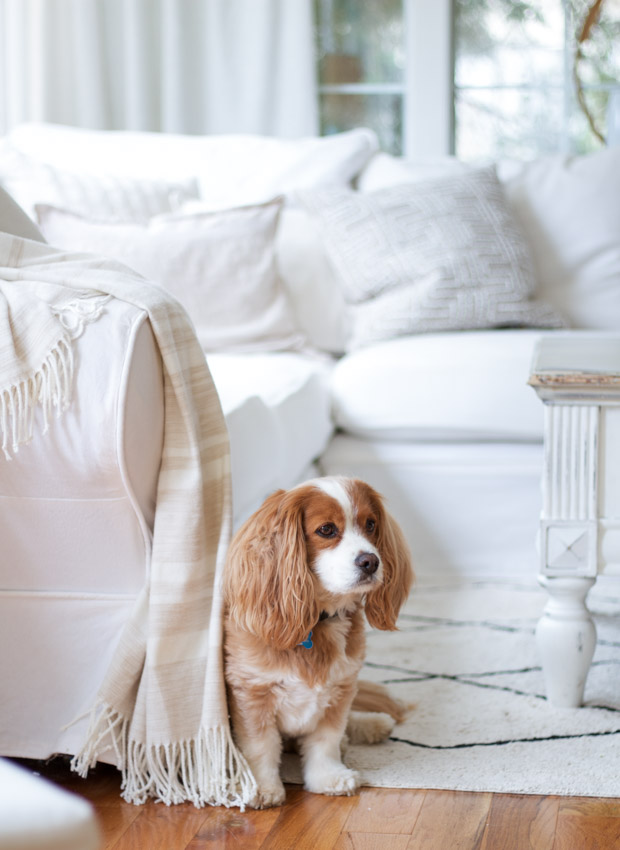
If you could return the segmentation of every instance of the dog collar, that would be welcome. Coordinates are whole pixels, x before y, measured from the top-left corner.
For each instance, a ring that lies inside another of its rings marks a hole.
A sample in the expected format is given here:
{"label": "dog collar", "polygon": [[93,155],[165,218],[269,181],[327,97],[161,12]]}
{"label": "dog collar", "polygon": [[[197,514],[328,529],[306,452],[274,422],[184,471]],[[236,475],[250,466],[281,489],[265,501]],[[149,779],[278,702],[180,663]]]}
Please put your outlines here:
{"label": "dog collar", "polygon": [[[311,649],[313,646],[312,635],[313,637],[313,630],[311,630],[308,635],[306,639],[296,645],[301,646],[307,649]],[[323,621],[327,619],[339,616],[337,611],[334,615],[327,614],[329,613],[325,611],[321,611],[319,618],[319,622]]]}

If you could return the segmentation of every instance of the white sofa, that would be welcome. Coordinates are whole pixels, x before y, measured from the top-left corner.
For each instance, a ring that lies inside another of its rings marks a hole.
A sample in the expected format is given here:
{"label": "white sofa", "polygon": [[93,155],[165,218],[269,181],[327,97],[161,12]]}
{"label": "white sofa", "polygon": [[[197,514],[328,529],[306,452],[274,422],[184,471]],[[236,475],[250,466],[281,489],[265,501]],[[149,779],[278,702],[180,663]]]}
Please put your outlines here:
{"label": "white sofa", "polygon": [[[25,125],[13,131],[0,148],[0,181],[36,221],[48,241],[63,248],[115,256],[173,291],[190,312],[220,395],[231,439],[235,524],[241,522],[269,492],[318,473],[359,475],[383,491],[410,542],[418,572],[535,573],[542,455],[542,405],[526,383],[534,343],[541,333],[620,332],[620,149],[573,160],[558,156],[528,164],[503,163],[496,176],[448,159],[411,163],[379,153],[373,133],[361,130],[321,139],[289,141],[251,137],[177,137],[79,130],[46,125]],[[61,728],[89,706],[147,571],[162,427],[161,370],[145,313],[115,300],[77,341],[76,399],[45,437],[37,437],[0,471],[2,560],[0,598],[2,700],[0,754],[39,757],[77,751],[88,720]],[[79,548],[65,532],[68,523],[80,529]]]}

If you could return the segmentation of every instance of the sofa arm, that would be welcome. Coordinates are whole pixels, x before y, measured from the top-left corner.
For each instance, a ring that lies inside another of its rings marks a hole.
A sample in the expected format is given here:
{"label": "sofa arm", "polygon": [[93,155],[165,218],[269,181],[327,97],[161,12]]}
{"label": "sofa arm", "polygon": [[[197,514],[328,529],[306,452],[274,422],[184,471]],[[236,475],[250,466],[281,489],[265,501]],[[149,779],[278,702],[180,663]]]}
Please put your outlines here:
{"label": "sofa arm", "polygon": [[[82,744],[88,724],[87,716],[72,724],[94,700],[149,570],[154,506],[163,438],[163,371],[146,312],[112,298],[101,315],[73,342],[76,367],[72,403],[58,419],[52,418],[47,435],[36,422],[34,438],[9,460],[0,455],[0,537],[3,546],[0,567],[0,679],[2,683],[0,753],[13,756],[45,758],[56,752],[75,753]],[[114,762],[113,750],[100,757]]]}
{"label": "sofa arm", "polygon": [[75,371],[72,403],[59,418],[52,417],[48,433],[43,434],[42,411],[37,408],[33,441],[21,447],[11,460],[0,459],[0,534],[4,550],[0,573],[4,589],[25,591],[52,590],[76,592],[138,592],[149,566],[154,507],[163,435],[163,371],[146,312],[124,302],[111,298],[98,320],[89,325],[74,342]]}

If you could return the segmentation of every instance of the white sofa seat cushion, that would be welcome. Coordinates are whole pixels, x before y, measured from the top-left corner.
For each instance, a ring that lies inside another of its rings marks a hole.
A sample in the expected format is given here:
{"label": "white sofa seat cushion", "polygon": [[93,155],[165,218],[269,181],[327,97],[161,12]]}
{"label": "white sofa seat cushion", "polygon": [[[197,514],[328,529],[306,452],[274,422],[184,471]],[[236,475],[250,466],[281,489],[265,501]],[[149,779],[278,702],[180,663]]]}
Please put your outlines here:
{"label": "white sofa seat cushion", "polygon": [[495,330],[408,336],[380,343],[347,355],[335,367],[332,377],[332,398],[336,425],[351,434],[372,439],[421,440],[541,440],[543,431],[543,409],[534,392],[527,385],[534,344],[543,332],[530,330]]}
{"label": "white sofa seat cushion", "polygon": [[307,468],[324,450],[333,432],[330,408],[328,377],[331,366],[331,360],[309,355],[282,352],[254,355],[212,354],[208,356],[208,362],[225,414],[231,445],[234,516],[236,526],[253,511],[271,491],[280,487],[289,487],[298,482]]}

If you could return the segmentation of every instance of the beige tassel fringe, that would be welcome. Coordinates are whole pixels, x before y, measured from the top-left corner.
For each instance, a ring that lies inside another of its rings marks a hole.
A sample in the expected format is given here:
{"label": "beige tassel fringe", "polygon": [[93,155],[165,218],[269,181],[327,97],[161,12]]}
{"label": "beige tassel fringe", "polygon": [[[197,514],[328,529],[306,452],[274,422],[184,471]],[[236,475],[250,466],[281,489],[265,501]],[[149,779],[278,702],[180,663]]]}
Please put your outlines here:
{"label": "beige tassel fringe", "polygon": [[197,808],[207,805],[239,806],[243,812],[257,792],[256,783],[247,763],[235,744],[228,726],[201,730],[196,739],[163,745],[149,745],[129,739],[127,720],[108,705],[97,716],[93,716],[87,738],[88,744],[71,762],[72,769],[84,778],[96,762],[98,753],[112,745],[118,766],[122,772],[122,796],[128,802],[141,805],[151,798],[168,805],[191,801]]}
{"label": "beige tassel fringe", "polygon": [[1,447],[7,460],[11,459],[12,455],[18,452],[20,446],[30,442],[33,436],[36,405],[40,405],[43,412],[43,434],[48,431],[53,412],[58,418],[71,402],[74,367],[74,360],[70,341],[63,336],[36,372],[22,381],[0,391],[0,427]]}

